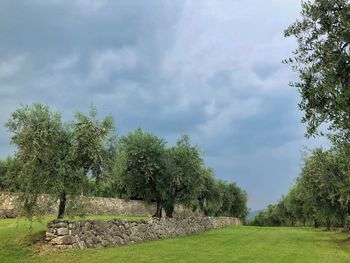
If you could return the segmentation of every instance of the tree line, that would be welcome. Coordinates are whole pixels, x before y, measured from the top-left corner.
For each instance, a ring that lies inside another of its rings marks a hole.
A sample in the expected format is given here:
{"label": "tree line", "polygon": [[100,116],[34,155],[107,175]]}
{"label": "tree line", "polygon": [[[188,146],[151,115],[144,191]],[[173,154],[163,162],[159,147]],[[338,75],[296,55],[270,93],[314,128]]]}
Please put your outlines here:
{"label": "tree line", "polygon": [[285,60],[299,76],[299,80],[290,85],[297,88],[301,96],[299,107],[304,113],[303,122],[307,124],[306,136],[327,136],[333,146],[327,150],[320,148],[316,148],[305,158],[301,173],[292,188],[277,204],[269,205],[267,210],[258,214],[250,224],[265,226],[282,226],[307,225],[331,227],[349,227],[350,199],[350,81],[350,4],[349,0],[309,0],[302,2],[301,18],[291,25],[285,31],[285,37],[295,37],[298,45],[291,58]]}
{"label": "tree line", "polygon": [[112,116],[108,116],[101,120],[97,119],[97,111],[93,106],[88,114],[75,113],[73,121],[64,122],[60,114],[51,110],[47,105],[39,104],[34,104],[29,106],[22,106],[12,113],[11,117],[5,125],[11,133],[11,143],[16,146],[15,155],[0,161],[0,191],[18,192],[22,214],[30,218],[41,215],[39,199],[42,194],[51,194],[53,201],[59,199],[58,218],[63,218],[67,211],[67,197],[74,198],[82,195],[87,196],[117,197],[127,199],[143,200],[147,202],[154,202],[158,205],[153,217],[162,217],[163,209],[168,217],[173,217],[175,204],[180,204],[193,209],[200,209],[208,216],[234,216],[244,219],[248,213],[247,204],[247,194],[234,183],[228,183],[215,178],[213,170],[205,165],[202,153],[197,146],[193,145],[188,135],[183,135],[179,138],[174,146],[169,147],[164,139],[144,131],[140,128],[123,136],[117,136],[114,126]]}
{"label": "tree line", "polygon": [[251,222],[252,225],[265,226],[312,226],[316,227],[323,226],[329,229],[332,227],[349,227],[350,211],[350,170],[349,149],[337,147],[333,147],[327,151],[321,148],[316,148],[304,159],[304,163],[300,174],[295,183],[289,191],[287,195],[282,197],[278,204],[269,205],[267,210],[259,213]]}

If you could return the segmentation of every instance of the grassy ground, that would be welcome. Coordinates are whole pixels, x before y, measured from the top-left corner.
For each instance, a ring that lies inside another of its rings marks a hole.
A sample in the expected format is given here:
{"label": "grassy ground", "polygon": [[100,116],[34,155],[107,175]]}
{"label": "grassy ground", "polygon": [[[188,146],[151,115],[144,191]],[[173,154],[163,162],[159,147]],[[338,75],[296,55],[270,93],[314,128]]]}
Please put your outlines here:
{"label": "grassy ground", "polygon": [[[345,241],[348,235],[305,228],[269,228],[247,227],[230,227],[201,233],[196,235],[132,245],[118,248],[114,247],[97,249],[53,251],[40,253],[36,252],[37,246],[32,244],[23,220],[6,219],[0,221],[0,262],[120,262],[238,262],[242,263],[247,262],[271,263],[278,262],[288,263],[292,262],[301,263],[319,263],[326,262],[338,263],[350,262],[350,248]],[[45,226],[39,223],[33,223],[34,238],[44,231]]]}

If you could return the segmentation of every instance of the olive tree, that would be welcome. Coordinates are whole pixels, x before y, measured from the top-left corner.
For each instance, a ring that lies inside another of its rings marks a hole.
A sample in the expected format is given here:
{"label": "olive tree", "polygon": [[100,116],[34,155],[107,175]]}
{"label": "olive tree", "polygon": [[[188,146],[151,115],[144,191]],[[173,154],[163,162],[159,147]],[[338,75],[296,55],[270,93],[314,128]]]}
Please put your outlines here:
{"label": "olive tree", "polygon": [[192,146],[188,135],[182,135],[177,141],[176,145],[167,150],[167,168],[164,180],[165,188],[165,195],[163,205],[167,217],[173,217],[174,208],[176,203],[180,203],[186,206],[190,206],[194,202],[198,202],[198,198],[203,188],[204,178],[205,173],[207,172],[199,150],[196,146]]}
{"label": "olive tree", "polygon": [[294,53],[294,56],[286,60],[299,75],[300,80],[292,85],[298,88],[302,99],[299,105],[300,109],[306,112],[302,120],[308,124],[307,134],[308,136],[316,134],[319,126],[323,123],[327,125],[330,130],[336,131],[338,136],[349,142],[350,138],[350,38],[350,4],[348,0],[310,0],[302,2],[301,18],[287,28],[284,35],[288,37],[292,36],[296,38],[298,46]]}
{"label": "olive tree", "polygon": [[234,183],[232,183],[220,182],[220,187],[223,194],[222,197],[222,206],[216,215],[231,216],[237,217],[243,219],[248,215],[247,200],[247,193],[241,189]]}
{"label": "olive tree", "polygon": [[199,198],[199,203],[200,207],[206,216],[213,216],[217,215],[219,211],[223,204],[223,192],[220,186],[222,186],[221,185],[220,181],[216,180],[213,173],[214,173],[212,169],[207,169],[206,173],[204,175],[204,184],[201,192]]}
{"label": "olive tree", "polygon": [[77,113],[75,121],[67,123],[62,122],[61,116],[59,113],[51,111],[47,105],[39,104],[32,104],[34,105],[20,107],[14,112],[6,125],[9,131],[13,133],[10,141],[17,146],[15,157],[20,164],[20,169],[16,176],[19,188],[21,205],[25,216],[30,217],[39,213],[38,207],[38,197],[42,194],[47,193],[51,194],[54,198],[59,197],[58,218],[63,218],[66,206],[66,198],[68,194],[74,196],[81,194],[88,177],[98,178],[102,174],[105,161],[104,146],[104,141],[113,127],[111,117],[107,117],[101,122],[96,119],[96,110],[92,109],[89,116],[86,116],[81,113]]}
{"label": "olive tree", "polygon": [[166,154],[165,141],[162,139],[149,133],[143,132],[140,128],[135,131],[129,133],[120,139],[118,154],[119,154],[118,160],[119,178],[119,182],[128,197],[140,198],[148,202],[155,201],[157,206],[154,216],[160,218],[162,215],[162,208],[164,197],[165,188],[164,185],[164,180],[166,168]]}
{"label": "olive tree", "polygon": [[2,160],[0,160],[0,191],[4,191],[13,192],[18,191],[18,183],[16,179],[16,175],[20,170],[20,164],[17,159],[14,158],[10,156],[9,155],[6,159]]}

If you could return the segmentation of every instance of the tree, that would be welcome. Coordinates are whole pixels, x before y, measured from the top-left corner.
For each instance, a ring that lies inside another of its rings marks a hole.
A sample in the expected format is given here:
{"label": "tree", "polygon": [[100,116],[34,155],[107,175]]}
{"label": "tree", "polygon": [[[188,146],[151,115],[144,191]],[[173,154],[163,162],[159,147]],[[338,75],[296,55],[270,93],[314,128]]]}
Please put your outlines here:
{"label": "tree", "polygon": [[307,209],[305,197],[303,194],[301,186],[297,183],[290,189],[288,195],[285,197],[284,201],[286,208],[289,212],[289,214],[292,220],[292,225],[295,225],[298,220],[304,226],[306,226],[306,222],[309,217],[309,213],[307,213]]}
{"label": "tree", "polygon": [[167,150],[167,167],[164,180],[164,185],[166,185],[163,205],[167,217],[172,218],[175,204],[180,203],[189,206],[194,202],[198,202],[198,198],[203,188],[204,178],[205,173],[207,172],[199,150],[196,146],[192,146],[188,135],[182,135],[177,141],[176,145]]}
{"label": "tree", "polygon": [[241,190],[235,183],[227,183],[221,182],[221,188],[223,193],[222,200],[222,206],[218,212],[218,215],[225,216],[230,216],[237,217],[243,219],[248,215],[248,209],[246,205],[247,203],[247,196],[246,192]]}
{"label": "tree", "polygon": [[217,215],[223,204],[223,192],[221,188],[221,182],[215,179],[214,177],[214,173],[212,169],[207,169],[205,174],[204,175],[204,184],[201,192],[199,198],[199,205],[200,207],[203,211],[205,215],[209,216],[213,216]]}
{"label": "tree", "polygon": [[350,47],[350,5],[348,0],[316,0],[312,1],[304,1],[302,5],[301,20],[298,20],[288,28],[285,32],[286,37],[294,36],[298,42],[298,47],[294,53],[294,57],[286,60],[299,75],[300,81],[292,84],[293,86],[297,87],[301,95],[302,99],[299,105],[300,109],[306,112],[302,120],[308,124],[307,133],[308,136],[317,134],[318,127],[323,123],[329,126],[329,130],[337,131],[337,135],[348,142],[350,141]]}
{"label": "tree", "polygon": [[97,114],[97,109],[91,106],[89,115],[85,115],[80,112],[76,112],[74,122],[64,125],[64,131],[61,135],[61,146],[58,150],[62,151],[60,159],[62,172],[60,179],[56,185],[60,201],[59,205],[58,218],[63,218],[66,207],[67,193],[73,196],[82,191],[86,184],[88,179],[93,179],[98,183],[101,179],[105,169],[110,165],[109,161],[112,157],[107,148],[106,143],[109,137],[110,133],[114,131],[112,116],[108,116],[101,121],[96,118]]}
{"label": "tree", "polygon": [[304,159],[304,165],[295,185],[291,188],[288,194],[284,197],[275,205],[270,205],[268,211],[255,219],[252,223],[259,225],[272,225],[270,226],[280,225],[293,226],[298,224],[304,226],[313,224],[315,227],[326,226],[329,230],[331,226],[337,226],[345,227],[347,218],[349,214],[350,200],[350,164],[348,156],[349,149],[343,147],[341,148],[333,147],[332,149],[326,150],[319,148],[314,149],[311,154]]}
{"label": "tree", "polygon": [[12,118],[6,124],[9,130],[15,134],[11,138],[11,142],[17,146],[16,159],[20,162],[22,167],[18,175],[17,181],[19,182],[20,198],[24,214],[26,216],[32,217],[37,207],[37,200],[39,195],[46,192],[47,187],[53,188],[54,183],[59,175],[60,170],[55,167],[60,164],[56,162],[57,157],[56,153],[60,145],[60,137],[63,132],[63,128],[60,115],[50,111],[48,107],[40,104],[35,104],[30,107],[27,106],[19,108],[12,114]]}
{"label": "tree", "polygon": [[0,160],[0,191],[6,191],[13,192],[18,190],[18,183],[16,179],[16,175],[20,170],[20,163],[14,158],[9,156],[4,160]]}
{"label": "tree", "polygon": [[135,131],[129,133],[120,139],[118,165],[119,171],[120,183],[128,197],[137,197],[149,202],[152,201],[156,201],[157,207],[154,217],[160,218],[163,204],[165,187],[164,182],[166,167],[165,141],[157,136],[143,132],[140,128]]}
{"label": "tree", "polygon": [[0,190],[4,191],[7,187],[6,186],[6,180],[7,166],[5,162],[5,161],[0,160]]}
{"label": "tree", "polygon": [[318,213],[317,214],[320,220],[324,219],[324,221],[329,229],[332,221],[338,222],[343,228],[345,225],[345,220],[348,212],[349,202],[349,198],[350,180],[348,172],[344,167],[345,160],[341,158],[338,153],[330,150],[326,151],[319,148],[314,150],[311,156],[306,160],[300,180],[301,185],[308,193],[308,194],[314,198],[313,203]]}
{"label": "tree", "polygon": [[278,205],[276,204],[274,205],[270,204],[269,206],[268,204],[268,209],[266,211],[262,211],[257,214],[250,223],[251,225],[262,226],[282,226],[283,224],[283,219],[278,208]]}
{"label": "tree", "polygon": [[66,206],[66,197],[68,193],[73,196],[81,194],[89,175],[96,178],[102,174],[105,159],[103,143],[109,133],[112,129],[112,119],[108,117],[100,123],[95,119],[96,111],[92,108],[89,118],[80,113],[76,113],[76,123],[63,123],[59,113],[51,111],[48,106],[40,104],[34,104],[18,108],[12,115],[6,125],[10,131],[14,134],[11,138],[12,143],[17,146],[16,159],[20,164],[21,168],[17,176],[17,181],[19,185],[20,198],[23,210],[25,216],[30,217],[38,214],[38,196],[45,193],[50,193],[54,198],[58,196],[59,200],[58,218],[63,218]]}

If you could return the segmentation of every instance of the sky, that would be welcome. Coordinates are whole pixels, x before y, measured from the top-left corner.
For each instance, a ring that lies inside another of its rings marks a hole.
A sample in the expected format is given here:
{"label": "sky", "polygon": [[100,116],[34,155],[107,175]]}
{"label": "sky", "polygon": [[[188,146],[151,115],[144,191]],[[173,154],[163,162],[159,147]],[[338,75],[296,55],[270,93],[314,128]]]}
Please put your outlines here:
{"label": "sky", "polygon": [[252,210],[261,209],[278,200],[289,188],[299,173],[302,163],[301,154],[304,149],[327,143],[322,139],[308,139],[304,137],[305,127],[300,121],[302,114],[298,109],[299,93],[287,84],[298,79],[289,66],[280,63],[296,48],[296,40],[283,38],[283,30],[298,18],[301,0],[203,0],[199,1],[179,0],[28,0],[24,1],[0,0],[0,159],[14,153],[14,146],[10,145],[9,134],[4,125],[16,107],[37,102],[48,104],[53,110],[61,112],[65,120],[71,120],[75,111],[87,111],[91,102],[95,105],[101,118],[109,114],[113,115],[118,133],[122,135],[139,127],[164,138],[172,145],[181,134],[187,133],[204,153],[206,164],[214,169],[217,178],[236,183],[248,193],[248,205]]}

